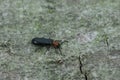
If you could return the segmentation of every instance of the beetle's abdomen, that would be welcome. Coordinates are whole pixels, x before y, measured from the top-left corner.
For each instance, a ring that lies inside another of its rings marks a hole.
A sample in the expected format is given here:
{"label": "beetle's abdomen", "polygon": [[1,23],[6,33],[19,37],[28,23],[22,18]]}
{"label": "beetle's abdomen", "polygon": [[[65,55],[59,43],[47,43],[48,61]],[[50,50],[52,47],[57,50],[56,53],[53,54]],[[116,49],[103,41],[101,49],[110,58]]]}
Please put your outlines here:
{"label": "beetle's abdomen", "polygon": [[34,38],[33,37],[32,42],[34,45],[47,46],[48,44],[48,46],[52,45],[53,40],[52,39],[40,38]]}

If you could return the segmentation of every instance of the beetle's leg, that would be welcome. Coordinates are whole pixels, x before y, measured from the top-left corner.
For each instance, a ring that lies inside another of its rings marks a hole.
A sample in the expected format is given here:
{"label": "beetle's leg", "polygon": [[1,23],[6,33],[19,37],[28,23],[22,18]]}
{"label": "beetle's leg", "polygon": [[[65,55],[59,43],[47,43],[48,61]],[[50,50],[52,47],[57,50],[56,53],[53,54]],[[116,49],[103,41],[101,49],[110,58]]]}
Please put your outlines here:
{"label": "beetle's leg", "polygon": [[35,52],[39,51],[41,48],[42,47],[37,47],[35,50]]}
{"label": "beetle's leg", "polygon": [[61,47],[59,48],[58,48],[61,55],[62,55]]}
{"label": "beetle's leg", "polygon": [[69,41],[66,40],[61,40],[60,44],[62,45],[64,43]]}
{"label": "beetle's leg", "polygon": [[46,46],[46,49],[45,54],[48,54],[50,49],[50,46]]}
{"label": "beetle's leg", "polygon": [[36,47],[35,52],[37,52],[39,48],[37,48]]}
{"label": "beetle's leg", "polygon": [[[62,56],[62,53],[61,48],[55,48],[55,51],[56,53],[60,53]],[[59,49],[59,52],[58,51]]]}
{"label": "beetle's leg", "polygon": [[55,47],[55,52],[58,53],[57,47],[56,49]]}

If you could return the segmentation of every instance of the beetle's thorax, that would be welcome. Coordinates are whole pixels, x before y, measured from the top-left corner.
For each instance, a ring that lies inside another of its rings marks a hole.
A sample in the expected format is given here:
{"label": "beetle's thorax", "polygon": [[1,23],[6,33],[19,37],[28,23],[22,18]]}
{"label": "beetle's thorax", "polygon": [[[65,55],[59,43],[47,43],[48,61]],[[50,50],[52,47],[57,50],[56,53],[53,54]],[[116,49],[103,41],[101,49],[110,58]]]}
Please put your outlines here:
{"label": "beetle's thorax", "polygon": [[53,45],[55,48],[59,48],[60,44],[56,39],[54,42],[53,40]]}

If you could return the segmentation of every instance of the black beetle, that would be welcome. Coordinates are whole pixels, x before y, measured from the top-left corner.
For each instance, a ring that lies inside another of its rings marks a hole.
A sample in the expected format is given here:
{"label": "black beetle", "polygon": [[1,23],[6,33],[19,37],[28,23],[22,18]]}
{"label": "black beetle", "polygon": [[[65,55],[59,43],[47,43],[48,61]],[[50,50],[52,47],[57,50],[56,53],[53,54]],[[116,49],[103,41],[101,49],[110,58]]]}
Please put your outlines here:
{"label": "black beetle", "polygon": [[54,47],[55,49],[59,49],[59,50],[62,55],[61,48],[61,44],[65,42],[69,42],[67,41],[63,40],[65,41],[59,40],[55,40],[48,38],[43,38],[45,37],[39,38],[37,37],[32,39],[32,44],[43,47],[46,47],[48,51],[50,47]]}

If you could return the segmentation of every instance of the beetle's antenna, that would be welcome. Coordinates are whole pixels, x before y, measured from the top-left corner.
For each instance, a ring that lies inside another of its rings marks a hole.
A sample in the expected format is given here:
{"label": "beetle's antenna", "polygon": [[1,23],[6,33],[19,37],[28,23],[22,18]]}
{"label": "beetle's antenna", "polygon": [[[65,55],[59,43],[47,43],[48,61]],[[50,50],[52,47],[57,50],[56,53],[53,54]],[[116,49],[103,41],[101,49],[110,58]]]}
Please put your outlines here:
{"label": "beetle's antenna", "polygon": [[66,42],[69,42],[66,40],[57,40],[60,42],[60,46],[61,45]]}
{"label": "beetle's antenna", "polygon": [[69,42],[66,40],[61,40],[60,43],[61,45],[66,42]]}

